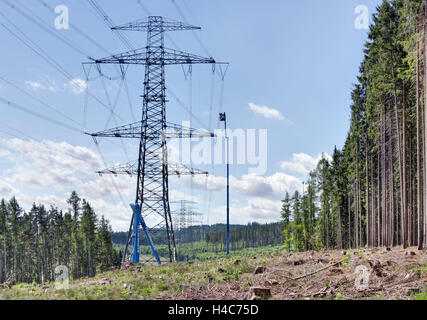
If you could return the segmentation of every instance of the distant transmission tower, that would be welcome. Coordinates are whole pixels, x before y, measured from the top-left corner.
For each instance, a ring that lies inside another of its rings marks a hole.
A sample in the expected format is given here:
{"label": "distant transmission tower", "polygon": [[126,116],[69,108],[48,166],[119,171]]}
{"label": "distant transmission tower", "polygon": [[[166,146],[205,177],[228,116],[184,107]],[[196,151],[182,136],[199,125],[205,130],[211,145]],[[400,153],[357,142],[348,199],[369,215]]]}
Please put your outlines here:
{"label": "distant transmission tower", "polygon": [[[93,138],[100,137],[133,138],[140,140],[138,160],[132,163],[101,171],[100,174],[128,174],[137,176],[136,197],[135,203],[139,207],[132,207],[141,210],[134,210],[123,259],[125,263],[128,253],[128,248],[132,237],[133,253],[131,257],[131,262],[139,262],[139,242],[137,228],[145,225],[144,218],[151,216],[157,216],[159,223],[149,230],[165,230],[169,251],[169,262],[177,261],[177,256],[174,232],[169,201],[169,192],[168,175],[191,175],[208,173],[181,166],[183,165],[168,165],[167,138],[214,137],[212,133],[202,130],[197,130],[166,122],[166,103],[165,66],[170,65],[217,64],[214,59],[201,57],[180,51],[164,48],[164,33],[169,31],[190,30],[201,29],[194,26],[156,16],[150,16],[147,21],[141,20],[121,26],[111,28],[114,30],[147,31],[147,47],[101,59],[95,60],[90,64],[145,65],[145,74],[142,117],[140,122],[96,133],[90,134]],[[156,256],[149,234],[145,232],[154,254]]]}
{"label": "distant transmission tower", "polygon": [[179,201],[175,201],[170,203],[180,204],[180,208],[173,213],[173,218],[174,224],[179,232],[179,236],[177,240],[181,243],[188,241],[193,241],[192,237],[194,236],[194,232],[191,228],[201,224],[202,220],[199,218],[203,215],[196,211],[194,207],[197,203],[192,201],[184,200]]}

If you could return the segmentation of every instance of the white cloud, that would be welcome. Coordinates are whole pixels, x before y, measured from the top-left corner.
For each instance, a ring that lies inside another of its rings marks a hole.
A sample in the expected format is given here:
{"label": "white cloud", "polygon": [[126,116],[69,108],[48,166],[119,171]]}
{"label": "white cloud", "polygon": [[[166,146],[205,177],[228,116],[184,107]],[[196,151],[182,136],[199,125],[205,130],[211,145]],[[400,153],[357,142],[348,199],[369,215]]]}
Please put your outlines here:
{"label": "white cloud", "polygon": [[5,181],[0,180],[0,198],[10,198],[17,190],[11,185]]}
{"label": "white cloud", "polygon": [[114,177],[111,175],[103,175],[102,177],[98,177],[94,180],[92,180],[85,182],[80,182],[78,185],[78,190],[86,195],[90,196],[92,198],[104,198],[113,197],[117,196],[119,189],[122,196],[128,198],[132,198],[135,192],[134,187],[136,183],[136,179],[128,176],[122,176]]}
{"label": "white cloud", "polygon": [[71,80],[70,80],[68,84],[64,85],[68,88],[71,89],[72,92],[77,95],[82,94],[87,89],[88,85],[86,81],[80,78],[75,78]]}
{"label": "white cloud", "polygon": [[282,114],[279,110],[267,107],[268,106],[263,106],[257,105],[253,103],[249,103],[249,106],[252,111],[263,116],[264,118],[271,119],[275,119],[289,122]]}
{"label": "white cloud", "polygon": [[[125,230],[129,227],[131,211],[128,204],[134,200],[135,177],[121,176],[116,177],[107,175],[101,177],[95,174],[96,170],[102,169],[104,165],[99,156],[93,151],[85,147],[72,145],[65,142],[54,142],[50,141],[40,142],[17,139],[1,140],[0,141],[6,147],[0,150],[6,160],[13,164],[12,169],[0,173],[0,198],[9,198],[14,194],[25,209],[29,209],[33,202],[59,206],[60,209],[67,210],[66,200],[72,190],[76,190],[82,198],[86,198],[94,208],[98,215],[103,215],[110,220],[115,230]],[[292,161],[282,163],[282,168],[290,172],[278,172],[268,176],[246,175],[239,177],[232,176],[230,180],[232,200],[232,223],[246,223],[254,221],[262,223],[276,221],[280,218],[281,201],[287,192],[291,194],[302,189],[302,178],[293,174],[305,174],[315,167],[321,156],[314,158],[304,154],[295,154]],[[195,176],[190,184],[191,176],[171,179],[170,197],[171,201],[183,199],[197,201],[200,207],[211,207],[210,223],[223,222],[225,209],[222,202],[218,203],[215,198],[220,195],[215,195],[210,205],[206,194],[204,200],[199,192],[206,190],[223,194],[226,188],[226,177],[210,175],[208,176]],[[187,191],[191,184],[194,188],[195,196]],[[123,199],[118,197],[118,189]]]}
{"label": "white cloud", "polygon": [[[245,196],[258,197],[262,197],[269,199],[277,200],[282,199],[287,192],[291,194],[298,190],[302,190],[302,181],[296,177],[283,173],[276,173],[270,176],[244,175],[239,179],[233,176],[230,177],[230,185],[232,193]],[[212,175],[207,176],[209,177],[197,176],[193,178],[193,186],[201,190],[207,189],[211,191],[225,191],[226,187],[226,178]],[[184,177],[180,180],[188,186],[190,177]]]}
{"label": "white cloud", "polygon": [[[76,190],[81,198],[87,199],[91,204],[99,216],[103,215],[109,219],[115,230],[128,230],[131,214],[131,210],[128,204],[132,202],[134,198],[135,177],[103,175],[102,177],[94,172],[105,167],[99,156],[93,151],[85,147],[72,145],[65,142],[54,142],[50,141],[40,142],[17,139],[2,139],[0,142],[7,148],[1,149],[5,160],[12,164],[12,169],[0,172],[0,198],[8,199],[14,196],[25,210],[29,210],[33,203],[41,203],[47,206],[54,205],[67,212],[68,208],[66,201],[72,190]],[[171,199],[178,199],[187,198],[183,192],[178,192],[171,191]]]}
{"label": "white cloud", "polygon": [[4,140],[9,149],[7,152],[3,152],[6,158],[15,163],[15,167],[8,172],[13,174],[7,178],[11,183],[29,186],[55,186],[58,188],[65,188],[79,183],[78,174],[92,174],[101,165],[101,161],[94,152],[86,148],[77,146],[73,146],[65,142],[60,143],[50,142],[39,142],[18,139]]}
{"label": "white cloud", "polygon": [[0,198],[8,198],[15,195],[19,203],[26,209],[30,209],[33,203],[39,203],[58,206],[61,210],[67,210],[68,206],[66,200],[72,190],[76,190],[82,198],[86,198],[93,206],[97,214],[106,216],[116,228],[126,229],[124,219],[130,220],[128,216],[130,209],[118,198],[116,189],[109,179],[113,178],[116,186],[125,200],[131,195],[134,183],[130,182],[131,178],[123,176],[117,178],[109,177],[99,177],[94,171],[103,168],[103,163],[95,152],[85,147],[72,145],[65,142],[54,142],[50,141],[40,142],[17,139],[5,140],[1,140],[8,150],[1,149],[5,159],[14,164],[13,168],[3,172],[0,176]]}
{"label": "white cloud", "polygon": [[2,149],[0,149],[0,158],[6,158],[11,156],[11,155],[10,151]]}
{"label": "white cloud", "polygon": [[281,168],[289,172],[303,176],[307,176],[310,172],[316,168],[318,163],[322,158],[322,156],[326,157],[329,160],[331,160],[331,156],[327,154],[321,154],[316,158],[310,156],[304,153],[298,153],[293,155],[292,161],[285,161],[281,163]]}
{"label": "white cloud", "polygon": [[64,92],[69,91],[75,95],[79,95],[83,93],[87,89],[88,85],[86,81],[80,78],[74,78],[69,81],[65,83],[59,83],[54,79],[46,75],[41,75],[38,80],[34,81],[26,81],[25,83],[27,86],[35,91],[47,91],[55,93],[58,92]]}
{"label": "white cloud", "polygon": [[[272,200],[256,197],[248,200],[247,205],[232,205],[230,209],[230,224],[246,224],[251,222],[264,223],[269,223],[278,221],[280,218],[280,210],[282,204],[280,200]],[[212,223],[224,223],[224,214],[226,211],[225,205],[220,207],[217,207],[213,210],[211,220]]]}
{"label": "white cloud", "polygon": [[41,90],[45,91],[56,92],[61,91],[60,86],[59,88],[55,80],[50,80],[48,81],[41,82],[37,81],[25,81],[26,85],[35,91]]}

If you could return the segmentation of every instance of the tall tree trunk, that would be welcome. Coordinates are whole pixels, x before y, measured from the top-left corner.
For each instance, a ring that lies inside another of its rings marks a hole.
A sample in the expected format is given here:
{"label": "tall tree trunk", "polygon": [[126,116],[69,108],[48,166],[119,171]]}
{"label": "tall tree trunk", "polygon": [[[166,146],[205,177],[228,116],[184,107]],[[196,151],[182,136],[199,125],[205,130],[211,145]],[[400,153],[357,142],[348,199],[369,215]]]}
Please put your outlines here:
{"label": "tall tree trunk", "polygon": [[350,250],[351,246],[351,191],[349,191],[348,198],[348,247]]}
{"label": "tall tree trunk", "polygon": [[424,167],[424,177],[423,200],[423,217],[424,225],[423,229],[424,239],[424,246],[427,246],[427,145],[426,147],[427,141],[427,29],[426,31],[427,25],[427,0],[426,0],[423,33],[424,33],[423,37],[424,43],[424,101],[422,121],[423,121],[423,127],[424,135],[423,133],[424,141],[423,145]]}
{"label": "tall tree trunk", "polygon": [[410,235],[408,233],[408,214],[407,191],[407,183],[406,160],[406,105],[405,101],[406,97],[405,90],[405,84],[403,84],[403,97],[402,102],[403,100],[402,109],[402,141],[401,150],[399,147],[401,154],[402,176],[403,177],[401,186],[402,196],[403,217],[402,222],[402,226],[403,246],[404,248],[408,247]]}
{"label": "tall tree trunk", "polygon": [[421,135],[422,133],[420,129],[420,95],[419,66],[420,52],[419,43],[417,40],[416,47],[416,126],[417,134],[416,132],[417,154],[417,207],[418,229],[418,249],[421,250],[423,249],[423,215],[422,192],[422,180],[423,175],[421,165]]}
{"label": "tall tree trunk", "polygon": [[372,190],[371,195],[372,198],[371,209],[370,236],[370,243],[372,247],[375,247],[375,216],[376,204],[375,199],[376,193],[374,176],[374,172],[373,155],[371,157],[371,186]]}
{"label": "tall tree trunk", "polygon": [[[380,150],[378,147],[377,162],[377,194],[378,192],[377,199],[377,231],[376,238],[377,238],[376,242],[377,246],[381,246],[381,193],[381,186],[380,173],[381,169],[380,160]],[[379,139],[381,145],[381,133],[380,131],[380,135]],[[382,126],[381,125],[380,130],[381,132],[382,128]]]}
{"label": "tall tree trunk", "polygon": [[369,154],[368,149],[369,149],[368,144],[368,136],[366,132],[366,138],[365,151],[366,155],[365,155],[366,185],[366,212],[366,243],[368,247],[370,247],[369,234],[369,225],[370,227],[369,220],[369,212],[370,207],[369,198],[370,194],[369,185],[369,173],[368,158]]}
{"label": "tall tree trunk", "polygon": [[381,246],[386,246],[386,231],[385,233],[386,217],[387,201],[386,197],[387,193],[386,172],[386,105],[384,102],[382,113],[382,131],[381,154],[381,168],[382,190],[382,200],[381,223],[381,228],[380,232],[381,236]]}
{"label": "tall tree trunk", "polygon": [[341,220],[341,205],[339,205],[338,208],[338,217],[337,221],[338,227],[338,249],[343,249],[342,241],[342,237]]}
{"label": "tall tree trunk", "polygon": [[[394,185],[394,159],[393,155],[394,155],[393,151],[394,149],[393,138],[393,134],[391,134],[390,141],[390,160],[389,158],[390,164],[390,208],[391,206],[390,212],[391,210],[390,219],[390,246],[394,246],[395,244],[395,228],[394,224],[395,220],[395,203],[394,190],[395,192]],[[389,120],[391,120],[391,124],[390,129],[392,133],[392,119]]]}
{"label": "tall tree trunk", "polygon": [[355,195],[356,195],[355,199],[356,211],[355,209],[354,227],[355,237],[354,239],[355,243],[355,247],[358,248],[359,246],[359,226],[360,204],[360,187],[359,180],[360,182],[359,159],[359,142],[357,138],[356,145],[356,178]]}

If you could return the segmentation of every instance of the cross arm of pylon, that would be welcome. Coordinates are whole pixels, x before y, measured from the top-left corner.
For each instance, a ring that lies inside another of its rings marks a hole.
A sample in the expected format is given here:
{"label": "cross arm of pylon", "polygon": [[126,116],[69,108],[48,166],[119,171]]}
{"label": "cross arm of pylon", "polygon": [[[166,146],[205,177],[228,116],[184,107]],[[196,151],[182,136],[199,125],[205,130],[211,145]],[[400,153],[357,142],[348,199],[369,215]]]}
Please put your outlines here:
{"label": "cross arm of pylon", "polygon": [[[138,161],[134,161],[123,165],[119,165],[96,172],[101,175],[105,174],[122,175],[127,175],[132,176],[138,174]],[[208,175],[209,173],[204,171],[192,168],[187,167],[181,164],[168,164],[168,175],[173,176],[179,176]]]}
{"label": "cross arm of pylon", "polygon": [[202,28],[170,19],[166,19],[162,17],[151,17],[151,21],[142,19],[122,25],[111,28],[112,30],[133,31],[148,31],[161,29],[163,31],[171,31],[194,30],[199,30]]}
{"label": "cross arm of pylon", "polygon": [[182,126],[182,125],[170,123],[169,122],[165,125],[167,126],[166,133],[166,137],[169,138],[196,138],[211,137],[211,138],[215,137],[215,134],[206,130],[200,129],[196,129]]}
{"label": "cross arm of pylon", "polygon": [[180,164],[169,164],[168,167],[168,174],[174,176],[185,176],[204,175],[208,176],[209,174],[208,172],[192,168],[190,168]]}
{"label": "cross arm of pylon", "polygon": [[[106,130],[95,133],[85,133],[95,138],[99,137],[128,138],[134,138],[139,139],[143,136],[144,128],[140,121],[135,123]],[[195,129],[176,124],[170,123],[166,123],[166,130],[164,133],[167,138],[196,138],[211,137],[215,137],[214,133],[201,129]],[[163,137],[154,135],[158,135],[158,133],[147,130],[147,138],[155,139]]]}
{"label": "cross arm of pylon", "polygon": [[94,60],[84,64],[126,64],[159,65],[174,65],[197,64],[216,64],[216,61],[211,57],[207,58],[177,50],[158,47],[151,47],[149,53],[145,48],[134,50],[104,58]]}

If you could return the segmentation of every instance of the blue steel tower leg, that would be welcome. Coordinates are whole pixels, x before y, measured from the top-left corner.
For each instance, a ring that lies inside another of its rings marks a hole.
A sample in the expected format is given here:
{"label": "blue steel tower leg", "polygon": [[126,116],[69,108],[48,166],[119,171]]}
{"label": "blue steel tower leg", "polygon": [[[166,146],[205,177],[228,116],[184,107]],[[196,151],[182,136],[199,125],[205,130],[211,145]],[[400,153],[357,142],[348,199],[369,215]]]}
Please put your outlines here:
{"label": "blue steel tower leg", "polygon": [[151,238],[149,231],[141,213],[141,208],[139,204],[130,204],[133,211],[134,222],[133,233],[133,253],[132,262],[139,263],[139,244],[138,233],[139,223],[141,225],[154,255],[158,263],[158,264],[162,264],[157,251]]}
{"label": "blue steel tower leg", "polygon": [[133,217],[133,237],[132,235],[133,243],[133,247],[132,262],[134,263],[138,263],[140,262],[139,249],[139,239],[138,232],[139,220],[139,216],[136,214],[135,213],[136,208],[135,208],[131,205],[132,208],[134,212]]}

